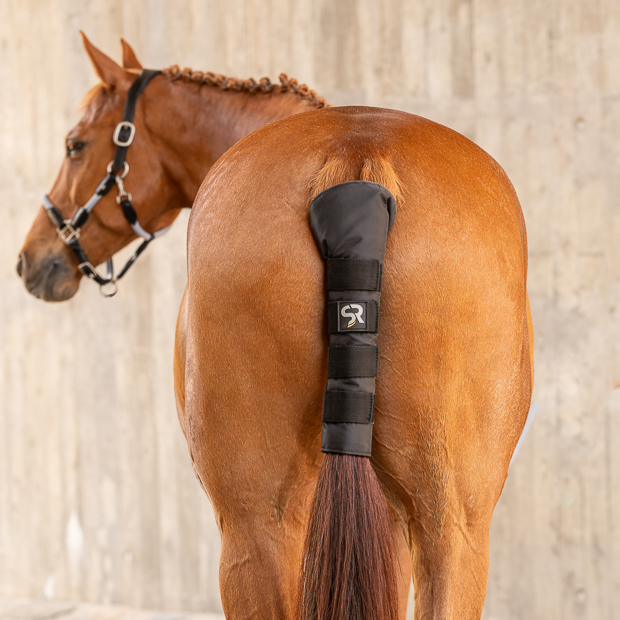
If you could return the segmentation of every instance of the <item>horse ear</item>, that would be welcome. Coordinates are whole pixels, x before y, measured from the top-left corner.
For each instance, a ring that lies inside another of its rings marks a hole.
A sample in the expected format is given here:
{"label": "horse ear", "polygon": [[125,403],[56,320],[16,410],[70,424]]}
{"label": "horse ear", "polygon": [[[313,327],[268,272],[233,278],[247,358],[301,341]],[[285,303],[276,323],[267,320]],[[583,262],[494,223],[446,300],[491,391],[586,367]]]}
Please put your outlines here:
{"label": "horse ear", "polygon": [[123,67],[126,69],[142,70],[143,68],[142,64],[139,61],[133,49],[125,40],[121,38],[122,51],[123,55]]}
{"label": "horse ear", "polygon": [[131,82],[131,75],[119,65],[93,45],[88,39],[82,31],[80,31],[84,48],[90,59],[96,73],[102,82],[111,87],[117,87],[129,85]]}

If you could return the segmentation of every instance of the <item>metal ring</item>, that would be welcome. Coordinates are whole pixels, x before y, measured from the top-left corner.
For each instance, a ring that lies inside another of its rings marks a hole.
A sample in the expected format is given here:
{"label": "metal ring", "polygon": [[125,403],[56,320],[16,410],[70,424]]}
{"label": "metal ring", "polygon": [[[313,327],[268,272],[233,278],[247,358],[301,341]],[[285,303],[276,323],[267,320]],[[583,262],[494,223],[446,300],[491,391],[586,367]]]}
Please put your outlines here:
{"label": "metal ring", "polygon": [[124,167],[122,173],[123,174],[118,174],[112,167],[114,162],[113,160],[108,164],[107,169],[107,173],[110,174],[112,173],[116,175],[115,176],[121,178],[119,179],[124,179],[127,175],[129,171],[129,165],[126,160],[123,163]]}
{"label": "metal ring", "polygon": [[99,291],[101,295],[105,298],[110,298],[116,295],[118,291],[118,286],[116,280],[112,280],[99,286]]}

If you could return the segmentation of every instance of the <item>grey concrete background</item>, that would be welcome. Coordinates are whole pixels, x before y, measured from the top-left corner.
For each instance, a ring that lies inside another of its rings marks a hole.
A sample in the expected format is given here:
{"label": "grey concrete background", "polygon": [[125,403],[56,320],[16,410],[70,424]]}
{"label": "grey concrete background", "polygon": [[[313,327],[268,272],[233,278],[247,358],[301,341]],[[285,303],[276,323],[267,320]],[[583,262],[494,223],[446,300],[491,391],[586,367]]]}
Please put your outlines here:
{"label": "grey concrete background", "polygon": [[10,599],[6,600],[0,599],[0,619],[5,620],[224,620],[224,615],[217,613],[195,613],[142,610],[114,605],[98,605],[80,602],[49,600]]}
{"label": "grey concrete background", "polygon": [[493,521],[490,578],[484,620],[615,619],[620,605],[620,393],[612,388],[620,381],[620,252],[620,5],[617,0],[253,0],[0,0],[0,533],[0,597],[71,599],[164,610],[220,611],[217,582],[218,536],[210,508],[193,476],[173,405],[171,365],[174,322],[185,280],[185,217],[137,263],[114,300],[104,301],[88,282],[71,302],[48,306],[28,296],[13,270],[20,244],[62,160],[64,134],[77,118],[78,101],[95,80],[78,38],[81,27],[102,50],[119,59],[119,37],[126,37],[148,67],[179,65],[246,78],[288,72],[337,104],[354,103],[400,108],[444,123],[473,139],[500,161],[514,183],[526,215],[530,248],[529,287],[535,324],[537,372],[532,423],[516,457]]}

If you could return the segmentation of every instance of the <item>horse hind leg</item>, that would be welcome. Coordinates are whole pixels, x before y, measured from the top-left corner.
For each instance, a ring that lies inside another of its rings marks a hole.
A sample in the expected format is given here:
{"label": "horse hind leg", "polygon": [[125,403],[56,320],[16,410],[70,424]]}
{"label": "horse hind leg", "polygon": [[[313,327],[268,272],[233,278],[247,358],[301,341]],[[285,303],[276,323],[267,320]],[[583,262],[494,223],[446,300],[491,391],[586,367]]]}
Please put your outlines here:
{"label": "horse hind leg", "polygon": [[[474,357],[470,355],[464,373],[439,374],[432,384],[427,375],[414,366],[415,358],[403,347],[393,347],[391,341],[383,344],[386,357],[377,402],[378,415],[375,426],[376,448],[373,452],[375,467],[390,503],[397,508],[400,519],[406,525],[412,560],[415,604],[415,620],[479,620],[484,606],[489,564],[489,533],[492,514],[505,482],[511,457],[527,416],[531,388],[529,356],[523,354],[525,345],[515,346],[508,355],[507,347],[497,349],[489,371],[491,375],[479,375],[465,388],[463,378],[473,367]],[[502,387],[494,391],[488,389],[489,384]],[[437,348],[431,344],[421,349],[432,350]]]}
{"label": "horse hind leg", "polygon": [[[489,535],[490,518],[480,518],[473,522],[468,522],[467,516],[463,515],[446,525],[438,537],[437,531],[426,532],[412,526],[411,538],[413,542],[414,566],[413,571],[415,606],[415,620],[454,620],[480,620],[485,598],[488,573]],[[455,506],[449,505],[450,512],[457,511],[463,512],[463,506],[457,502]]]}
{"label": "horse hind leg", "polygon": [[277,515],[261,513],[255,510],[253,515],[245,519],[237,517],[232,522],[219,518],[222,544],[219,573],[220,592],[226,620],[261,619],[283,620],[295,617],[297,587],[303,547],[303,537],[302,514],[287,510],[281,521]]}
{"label": "horse hind leg", "polygon": [[[393,454],[388,456],[385,450],[377,450],[378,472],[384,487],[388,487],[388,497],[398,495],[399,515],[407,526],[407,540],[411,554],[416,620],[479,620],[484,606],[489,566],[489,534],[492,513],[503,486],[510,458],[519,434],[510,432],[506,441],[496,443],[467,441],[458,446],[451,444],[445,452],[424,441],[410,440],[415,449],[400,462],[395,462]],[[435,411],[424,417],[431,433],[426,437],[438,436],[438,428],[432,429],[432,420],[441,418],[440,414]],[[394,436],[395,430],[377,429],[377,445],[386,445],[386,436]],[[523,406],[513,417],[515,427],[522,425],[528,410]]]}

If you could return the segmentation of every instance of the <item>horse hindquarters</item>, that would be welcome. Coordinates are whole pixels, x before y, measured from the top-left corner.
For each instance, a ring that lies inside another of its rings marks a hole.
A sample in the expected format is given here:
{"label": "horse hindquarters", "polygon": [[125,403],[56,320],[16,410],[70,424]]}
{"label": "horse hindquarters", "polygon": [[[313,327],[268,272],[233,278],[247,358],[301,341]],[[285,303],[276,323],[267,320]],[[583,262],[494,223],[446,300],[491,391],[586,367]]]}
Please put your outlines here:
{"label": "horse hindquarters", "polygon": [[525,311],[524,247],[517,221],[518,204],[488,157],[464,138],[425,120],[394,112],[340,108],[279,121],[247,137],[222,158],[203,187],[189,225],[185,431],[194,464],[214,506],[222,538],[220,584],[228,618],[295,616],[295,590],[302,560],[304,531],[320,465],[321,404],[327,366],[322,265],[308,226],[309,185],[317,192],[338,182],[360,179],[378,182],[395,192],[393,179],[405,189],[396,224],[388,240],[381,307],[380,359],[372,462],[381,484],[405,531],[413,558],[417,618],[480,618],[487,578],[489,522],[527,411],[531,386]]}

